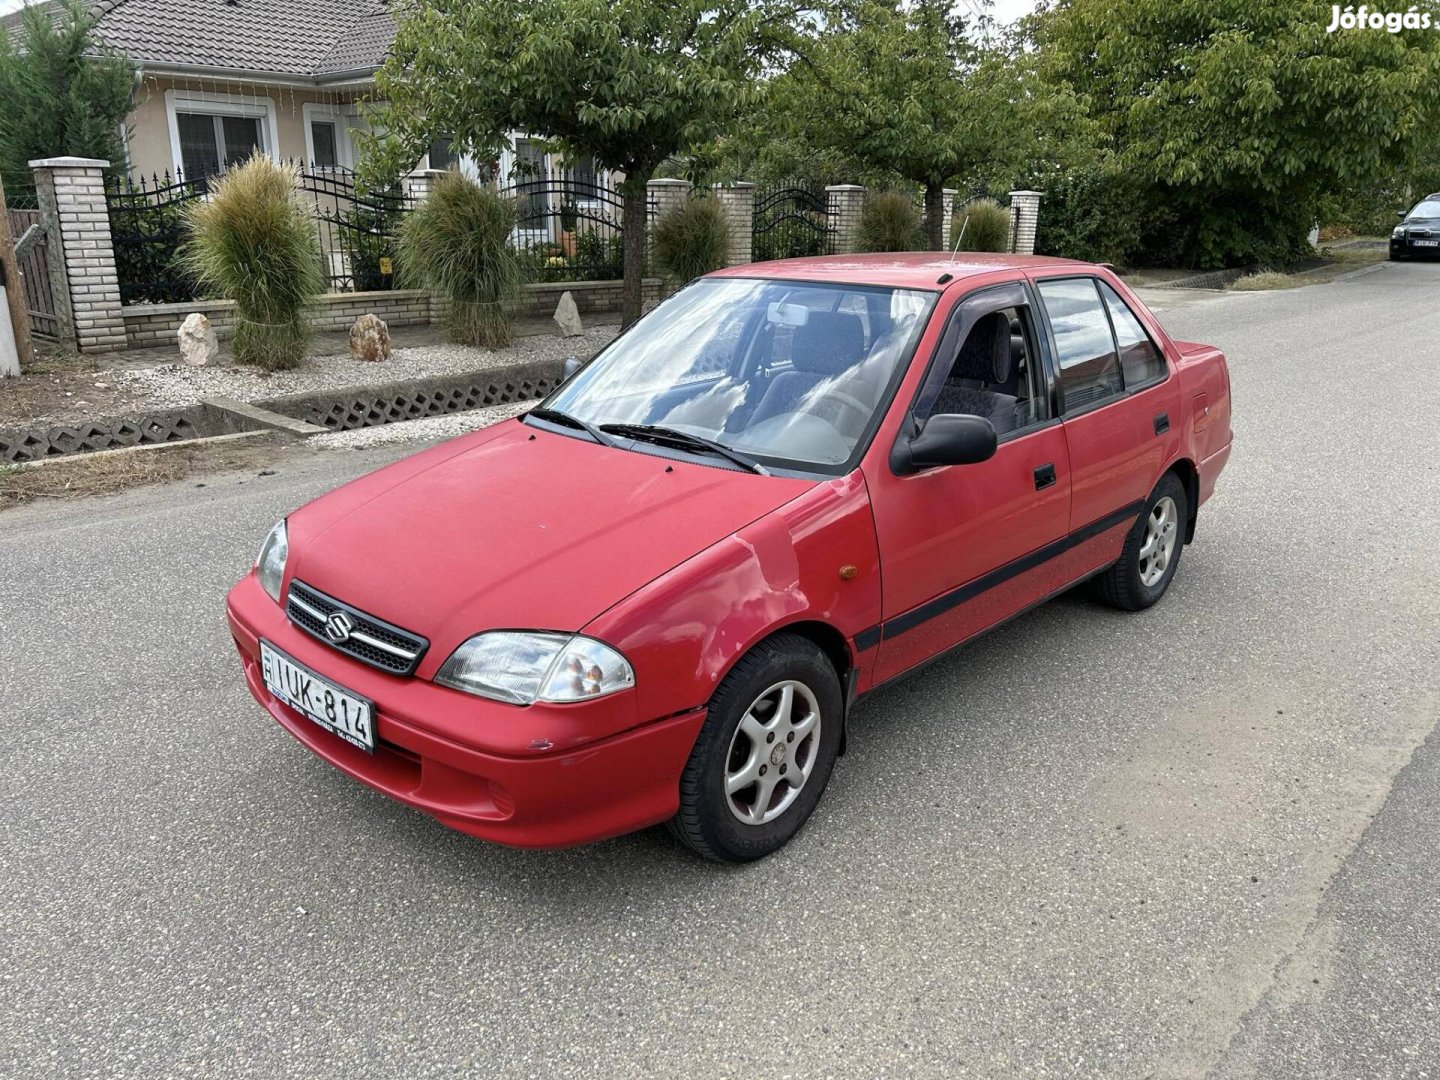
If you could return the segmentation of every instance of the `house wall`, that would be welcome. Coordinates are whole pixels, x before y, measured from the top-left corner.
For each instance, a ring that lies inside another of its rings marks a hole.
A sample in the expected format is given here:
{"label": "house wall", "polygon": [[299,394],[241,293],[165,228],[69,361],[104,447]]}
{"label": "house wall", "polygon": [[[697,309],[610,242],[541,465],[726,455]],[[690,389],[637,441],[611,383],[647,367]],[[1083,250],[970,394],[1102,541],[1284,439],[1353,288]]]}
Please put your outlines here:
{"label": "house wall", "polygon": [[277,144],[275,155],[283,159],[305,160],[308,156],[305,129],[305,105],[349,114],[340,116],[347,140],[353,129],[364,125],[355,114],[357,91],[334,91],[269,84],[188,78],[178,79],[146,76],[136,94],[136,103],[128,119],[129,130],[127,140],[133,177],[172,172],[177,168],[166,104],[166,91],[173,91],[176,96],[202,96],[220,103],[265,105]]}

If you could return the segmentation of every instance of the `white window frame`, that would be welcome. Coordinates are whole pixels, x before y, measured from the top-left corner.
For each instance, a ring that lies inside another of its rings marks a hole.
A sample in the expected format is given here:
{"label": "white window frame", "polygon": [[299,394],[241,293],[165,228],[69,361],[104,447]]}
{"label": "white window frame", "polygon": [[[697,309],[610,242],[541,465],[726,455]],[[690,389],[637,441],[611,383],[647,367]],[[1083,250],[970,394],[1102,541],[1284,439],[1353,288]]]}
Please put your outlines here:
{"label": "white window frame", "polygon": [[177,116],[179,112],[255,118],[260,119],[261,151],[273,158],[278,157],[278,141],[275,104],[272,98],[229,94],[218,94],[199,91],[177,91],[172,89],[166,91],[164,96],[174,169],[178,173],[183,172],[183,162]]}
{"label": "white window frame", "polygon": [[309,102],[302,105],[302,119],[305,143],[305,165],[308,169],[315,159],[312,125],[315,121],[333,123],[336,131],[336,164],[339,169],[354,170],[355,157],[352,130],[367,127],[360,121],[353,105],[334,105],[318,102]]}

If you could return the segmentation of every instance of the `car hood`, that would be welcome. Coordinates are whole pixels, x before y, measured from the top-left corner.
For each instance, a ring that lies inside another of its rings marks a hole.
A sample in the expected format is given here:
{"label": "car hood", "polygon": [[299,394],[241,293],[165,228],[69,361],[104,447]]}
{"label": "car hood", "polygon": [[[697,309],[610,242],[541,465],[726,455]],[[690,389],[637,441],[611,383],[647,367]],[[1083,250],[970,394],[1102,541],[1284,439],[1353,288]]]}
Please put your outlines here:
{"label": "car hood", "polygon": [[492,627],[575,630],[656,577],[812,487],[815,481],[753,474],[610,447],[530,427],[515,419],[425,452],[332,492],[290,516],[290,574],[366,612],[431,639],[431,653],[422,669],[433,668],[458,642]]}

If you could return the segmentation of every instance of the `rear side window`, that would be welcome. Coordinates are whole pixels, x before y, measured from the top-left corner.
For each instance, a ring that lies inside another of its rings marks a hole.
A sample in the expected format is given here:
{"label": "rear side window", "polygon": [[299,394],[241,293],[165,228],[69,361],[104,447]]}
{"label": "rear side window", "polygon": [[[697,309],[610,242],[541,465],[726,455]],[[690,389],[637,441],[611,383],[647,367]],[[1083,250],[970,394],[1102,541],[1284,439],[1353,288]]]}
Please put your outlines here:
{"label": "rear side window", "polygon": [[1130,390],[1162,378],[1166,370],[1160,352],[1128,305],[1108,284],[1101,282],[1099,286],[1110,314],[1118,347],[1124,387]]}
{"label": "rear side window", "polygon": [[1055,340],[1060,381],[1066,412],[1074,412],[1123,393],[1124,385],[1111,327],[1094,278],[1069,278],[1039,281],[1038,286]]}

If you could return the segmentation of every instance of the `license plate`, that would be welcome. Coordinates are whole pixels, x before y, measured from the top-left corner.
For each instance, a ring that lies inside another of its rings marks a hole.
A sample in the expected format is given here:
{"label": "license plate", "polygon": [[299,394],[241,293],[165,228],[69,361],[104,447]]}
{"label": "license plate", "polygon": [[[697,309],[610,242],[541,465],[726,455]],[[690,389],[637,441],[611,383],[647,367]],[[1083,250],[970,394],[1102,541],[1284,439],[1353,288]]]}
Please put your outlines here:
{"label": "license plate", "polygon": [[273,695],[317,724],[348,742],[368,752],[374,752],[373,706],[371,702],[348,692],[322,678],[262,640],[260,644],[262,672],[265,683]]}
{"label": "license plate", "polygon": [[1418,247],[1435,247],[1440,246],[1440,240],[1414,240],[1414,245]]}

